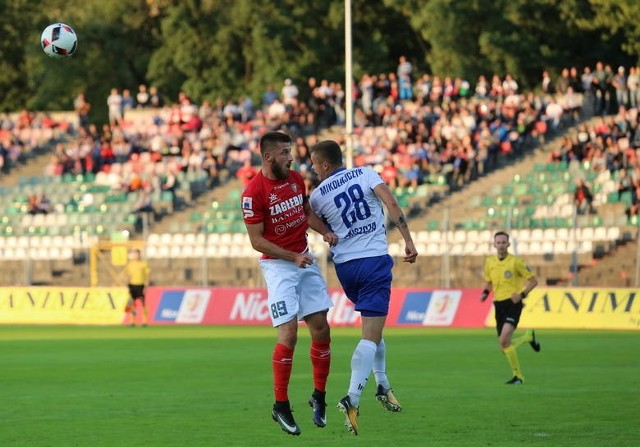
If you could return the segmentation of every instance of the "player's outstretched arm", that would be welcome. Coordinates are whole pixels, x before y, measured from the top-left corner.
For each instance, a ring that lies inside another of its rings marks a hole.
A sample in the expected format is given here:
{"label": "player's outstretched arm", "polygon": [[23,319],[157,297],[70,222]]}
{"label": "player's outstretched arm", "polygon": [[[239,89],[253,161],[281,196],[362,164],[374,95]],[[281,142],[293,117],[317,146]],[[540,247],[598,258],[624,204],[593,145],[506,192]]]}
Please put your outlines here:
{"label": "player's outstretched arm", "polygon": [[397,226],[405,242],[405,255],[403,259],[404,262],[415,263],[418,253],[413,241],[405,216],[396,199],[387,185],[383,183],[381,183],[374,188],[374,192],[387,208],[391,221]]}

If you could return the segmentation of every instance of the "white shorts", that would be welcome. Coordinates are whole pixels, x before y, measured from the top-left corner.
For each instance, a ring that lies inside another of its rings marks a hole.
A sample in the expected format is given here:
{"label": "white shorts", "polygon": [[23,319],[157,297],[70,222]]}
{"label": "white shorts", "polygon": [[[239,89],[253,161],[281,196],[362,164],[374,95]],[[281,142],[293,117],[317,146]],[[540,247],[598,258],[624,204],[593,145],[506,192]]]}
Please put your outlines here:
{"label": "white shorts", "polygon": [[326,310],[333,307],[327,288],[326,283],[316,262],[304,268],[300,268],[292,262],[278,259],[267,259],[259,261],[265,281],[267,285],[269,309],[273,327],[279,326],[295,318],[302,321],[307,315]]}

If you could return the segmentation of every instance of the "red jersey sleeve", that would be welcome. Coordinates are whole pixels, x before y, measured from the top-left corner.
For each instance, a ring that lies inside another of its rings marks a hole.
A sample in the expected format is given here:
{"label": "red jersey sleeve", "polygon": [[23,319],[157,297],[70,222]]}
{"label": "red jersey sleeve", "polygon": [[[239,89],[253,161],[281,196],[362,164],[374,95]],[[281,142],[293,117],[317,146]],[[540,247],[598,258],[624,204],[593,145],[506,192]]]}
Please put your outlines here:
{"label": "red jersey sleeve", "polygon": [[264,190],[261,189],[262,182],[258,181],[258,177],[262,178],[261,174],[250,181],[242,195],[242,199],[241,206],[242,206],[243,218],[246,224],[256,224],[264,221],[264,211],[263,207],[264,199]]}

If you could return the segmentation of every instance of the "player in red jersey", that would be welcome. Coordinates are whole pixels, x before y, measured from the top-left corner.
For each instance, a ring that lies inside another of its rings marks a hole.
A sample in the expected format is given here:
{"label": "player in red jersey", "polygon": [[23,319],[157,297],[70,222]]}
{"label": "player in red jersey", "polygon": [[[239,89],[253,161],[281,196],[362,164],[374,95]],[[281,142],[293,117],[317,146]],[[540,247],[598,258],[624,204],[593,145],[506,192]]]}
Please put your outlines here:
{"label": "player in red jersey", "polygon": [[253,248],[262,253],[260,264],[268,289],[268,303],[273,326],[277,328],[277,341],[272,357],[275,397],[272,416],[288,434],[299,435],[301,431],[292,415],[288,394],[288,387],[297,337],[298,321],[304,320],[310,332],[311,338],[310,356],[313,369],[314,390],[308,404],[313,408],[313,422],[319,427],[326,426],[325,401],[325,392],[330,363],[330,328],[327,321],[327,312],[332,305],[324,278],[315,259],[309,251],[306,234],[309,227],[322,234],[325,241],[333,246],[339,240],[314,213],[310,208],[302,176],[297,172],[289,170],[293,159],[291,152],[291,138],[283,132],[267,132],[261,137],[259,145],[262,158],[262,167],[256,176],[250,181],[242,195],[242,208],[244,220]]}

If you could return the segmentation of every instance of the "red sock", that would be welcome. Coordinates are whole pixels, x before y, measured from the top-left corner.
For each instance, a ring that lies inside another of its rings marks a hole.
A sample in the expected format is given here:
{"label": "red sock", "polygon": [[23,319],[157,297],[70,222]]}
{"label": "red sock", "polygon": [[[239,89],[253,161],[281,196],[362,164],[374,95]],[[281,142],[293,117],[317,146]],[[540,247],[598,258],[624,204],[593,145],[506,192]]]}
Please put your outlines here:
{"label": "red sock", "polygon": [[313,369],[314,388],[318,391],[325,392],[327,380],[329,374],[331,358],[330,341],[312,341],[310,352],[310,357]]}
{"label": "red sock", "polygon": [[277,343],[273,352],[272,361],[274,381],[275,399],[277,401],[288,401],[288,386],[291,374],[293,355],[294,350],[289,348],[282,344]]}

